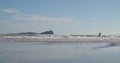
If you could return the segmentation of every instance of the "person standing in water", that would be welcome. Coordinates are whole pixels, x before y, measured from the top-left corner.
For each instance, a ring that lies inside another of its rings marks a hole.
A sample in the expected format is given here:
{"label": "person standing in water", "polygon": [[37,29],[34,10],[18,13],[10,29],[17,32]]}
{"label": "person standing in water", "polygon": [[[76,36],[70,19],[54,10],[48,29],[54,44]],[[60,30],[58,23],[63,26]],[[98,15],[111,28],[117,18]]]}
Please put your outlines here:
{"label": "person standing in water", "polygon": [[101,37],[101,33],[99,33],[98,37]]}

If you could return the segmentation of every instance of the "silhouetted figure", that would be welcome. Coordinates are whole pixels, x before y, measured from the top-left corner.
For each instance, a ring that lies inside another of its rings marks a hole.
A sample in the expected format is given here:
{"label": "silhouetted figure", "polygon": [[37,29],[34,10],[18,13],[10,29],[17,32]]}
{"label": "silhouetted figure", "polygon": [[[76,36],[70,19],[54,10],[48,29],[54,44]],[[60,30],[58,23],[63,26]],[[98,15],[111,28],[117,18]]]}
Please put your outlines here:
{"label": "silhouetted figure", "polygon": [[98,37],[101,37],[101,33],[99,33]]}

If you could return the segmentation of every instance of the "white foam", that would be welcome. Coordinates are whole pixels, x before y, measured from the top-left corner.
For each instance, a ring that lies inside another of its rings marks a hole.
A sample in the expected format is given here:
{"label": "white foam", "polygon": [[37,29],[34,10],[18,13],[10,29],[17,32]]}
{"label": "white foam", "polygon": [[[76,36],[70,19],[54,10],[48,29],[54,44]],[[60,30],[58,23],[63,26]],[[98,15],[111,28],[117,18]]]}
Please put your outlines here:
{"label": "white foam", "polygon": [[94,37],[82,36],[78,36],[64,35],[41,35],[37,36],[6,36],[0,37],[0,41],[9,41],[22,42],[26,41],[29,42],[44,42],[42,41],[50,42],[54,41],[55,42],[61,42],[59,41],[64,42],[120,42],[120,38],[117,36],[102,37]]}

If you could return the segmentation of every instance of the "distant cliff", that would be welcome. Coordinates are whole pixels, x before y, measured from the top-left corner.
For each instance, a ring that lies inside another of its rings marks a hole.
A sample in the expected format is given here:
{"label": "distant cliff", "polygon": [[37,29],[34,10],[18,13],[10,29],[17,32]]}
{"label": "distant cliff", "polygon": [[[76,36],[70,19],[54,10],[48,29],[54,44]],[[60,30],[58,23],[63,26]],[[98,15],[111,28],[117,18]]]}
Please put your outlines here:
{"label": "distant cliff", "polygon": [[45,31],[39,34],[53,34],[55,33],[51,30],[49,31]]}

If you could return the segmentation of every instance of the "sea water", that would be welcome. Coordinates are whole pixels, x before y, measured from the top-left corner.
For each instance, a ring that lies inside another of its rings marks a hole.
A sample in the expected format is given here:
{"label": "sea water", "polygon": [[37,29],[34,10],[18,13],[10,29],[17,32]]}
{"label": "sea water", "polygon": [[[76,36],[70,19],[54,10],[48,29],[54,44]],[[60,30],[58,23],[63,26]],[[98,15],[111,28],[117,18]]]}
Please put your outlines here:
{"label": "sea water", "polygon": [[[119,46],[109,47],[104,47],[108,45],[107,43],[59,43],[61,42],[53,43],[37,42],[0,42],[0,63],[120,63],[120,48]],[[103,45],[103,48],[102,47]]]}

